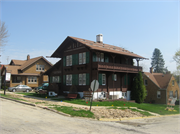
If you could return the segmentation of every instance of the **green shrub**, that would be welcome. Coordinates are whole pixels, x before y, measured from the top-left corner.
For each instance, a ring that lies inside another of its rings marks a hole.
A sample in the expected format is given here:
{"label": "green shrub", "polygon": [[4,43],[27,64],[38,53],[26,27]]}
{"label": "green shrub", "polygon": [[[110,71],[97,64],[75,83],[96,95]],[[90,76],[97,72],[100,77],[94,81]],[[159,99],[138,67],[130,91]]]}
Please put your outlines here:
{"label": "green shrub", "polygon": [[143,82],[142,74],[140,71],[134,79],[133,84],[133,88],[131,94],[132,99],[136,101],[136,103],[143,103],[146,96],[146,89]]}

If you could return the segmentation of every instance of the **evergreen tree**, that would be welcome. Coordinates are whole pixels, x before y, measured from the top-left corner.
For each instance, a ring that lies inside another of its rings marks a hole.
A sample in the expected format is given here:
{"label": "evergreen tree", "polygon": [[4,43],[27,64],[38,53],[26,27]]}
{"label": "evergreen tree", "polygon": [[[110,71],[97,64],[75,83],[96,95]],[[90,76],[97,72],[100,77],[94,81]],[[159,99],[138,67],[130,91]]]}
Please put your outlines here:
{"label": "evergreen tree", "polygon": [[159,49],[155,48],[154,53],[153,51],[153,55],[151,59],[152,60],[151,65],[154,69],[154,72],[157,73],[163,73],[164,71],[164,65],[165,63],[162,55]]}
{"label": "evergreen tree", "polygon": [[146,89],[143,82],[142,74],[140,71],[134,79],[133,84],[133,88],[131,92],[131,95],[132,99],[136,101],[136,103],[143,103],[145,98],[146,98]]}

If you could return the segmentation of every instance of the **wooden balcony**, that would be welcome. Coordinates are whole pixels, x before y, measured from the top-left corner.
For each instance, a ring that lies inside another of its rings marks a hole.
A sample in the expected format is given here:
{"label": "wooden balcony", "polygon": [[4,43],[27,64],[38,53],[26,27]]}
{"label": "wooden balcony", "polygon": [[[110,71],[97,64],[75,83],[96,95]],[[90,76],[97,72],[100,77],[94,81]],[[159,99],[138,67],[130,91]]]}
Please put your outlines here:
{"label": "wooden balcony", "polygon": [[102,71],[111,71],[120,72],[135,73],[139,73],[137,72],[142,71],[142,67],[133,66],[131,65],[119,64],[113,63],[115,64],[111,63],[99,62],[94,62],[93,64],[93,68],[97,68],[97,70]]}

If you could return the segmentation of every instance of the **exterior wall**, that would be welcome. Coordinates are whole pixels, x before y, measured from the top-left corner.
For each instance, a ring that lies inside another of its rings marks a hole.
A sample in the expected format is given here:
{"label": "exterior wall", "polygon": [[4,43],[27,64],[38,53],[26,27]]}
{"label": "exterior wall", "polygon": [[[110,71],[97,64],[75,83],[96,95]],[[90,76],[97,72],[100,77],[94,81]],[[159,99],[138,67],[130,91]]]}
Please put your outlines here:
{"label": "exterior wall", "polygon": [[[147,95],[144,101],[147,103],[151,103],[149,102],[153,103],[162,104],[166,104],[166,90],[160,90],[158,86],[156,86],[156,84],[149,79],[144,73],[143,76],[143,81],[146,80],[147,80],[147,83],[149,84],[145,85],[147,91]],[[161,93],[161,97],[159,98],[157,98],[157,91],[160,91]]]}
{"label": "exterior wall", "polygon": [[[167,101],[169,98],[169,91],[173,91],[173,97],[175,97],[175,91],[179,92],[178,93],[177,92],[178,96],[177,100],[180,96],[180,94],[179,96],[180,90],[176,81],[174,77],[172,75],[172,77],[168,85],[167,90]],[[174,86],[172,85],[172,81],[174,81]]]}
{"label": "exterior wall", "polygon": [[41,59],[37,61],[25,69],[24,69],[23,73],[32,73],[39,74],[43,71],[36,71],[36,65],[44,65],[44,72],[48,70],[51,66],[46,62],[42,59]]}

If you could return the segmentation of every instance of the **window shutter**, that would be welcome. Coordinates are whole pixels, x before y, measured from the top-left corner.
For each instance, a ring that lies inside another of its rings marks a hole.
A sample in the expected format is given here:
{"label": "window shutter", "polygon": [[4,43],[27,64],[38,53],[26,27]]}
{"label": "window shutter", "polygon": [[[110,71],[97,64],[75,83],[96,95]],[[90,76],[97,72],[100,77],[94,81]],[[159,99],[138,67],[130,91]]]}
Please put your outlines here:
{"label": "window shutter", "polygon": [[86,52],[86,63],[89,63],[89,52]]}
{"label": "window shutter", "polygon": [[76,65],[75,64],[76,60],[75,62],[76,55],[72,55],[72,65]]}
{"label": "window shutter", "polygon": [[126,87],[126,74],[124,77],[124,84]]}
{"label": "window shutter", "polygon": [[128,75],[128,85],[130,85],[130,75]]}
{"label": "window shutter", "polygon": [[59,83],[61,83],[61,76],[59,76]]}
{"label": "window shutter", "polygon": [[52,83],[52,76],[50,76],[50,83]]}
{"label": "window shutter", "polygon": [[105,62],[109,62],[109,58],[107,53],[105,53]]}
{"label": "window shutter", "polygon": [[89,73],[86,73],[86,85],[89,85]]}
{"label": "window shutter", "polygon": [[79,61],[78,58],[79,58],[77,53],[76,55],[75,53],[75,65],[78,65]]}
{"label": "window shutter", "polygon": [[63,59],[63,66],[66,66],[66,56],[64,56]]}
{"label": "window shutter", "polygon": [[65,86],[66,82],[66,75],[63,75],[63,83]]}
{"label": "window shutter", "polygon": [[75,74],[72,74],[72,85],[75,85]]}
{"label": "window shutter", "polygon": [[99,85],[102,85],[102,74],[98,74]]}
{"label": "window shutter", "polygon": [[93,62],[96,62],[96,54],[97,53],[93,52]]}
{"label": "window shutter", "polygon": [[76,85],[79,85],[79,80],[78,76],[80,75],[76,74]]}

